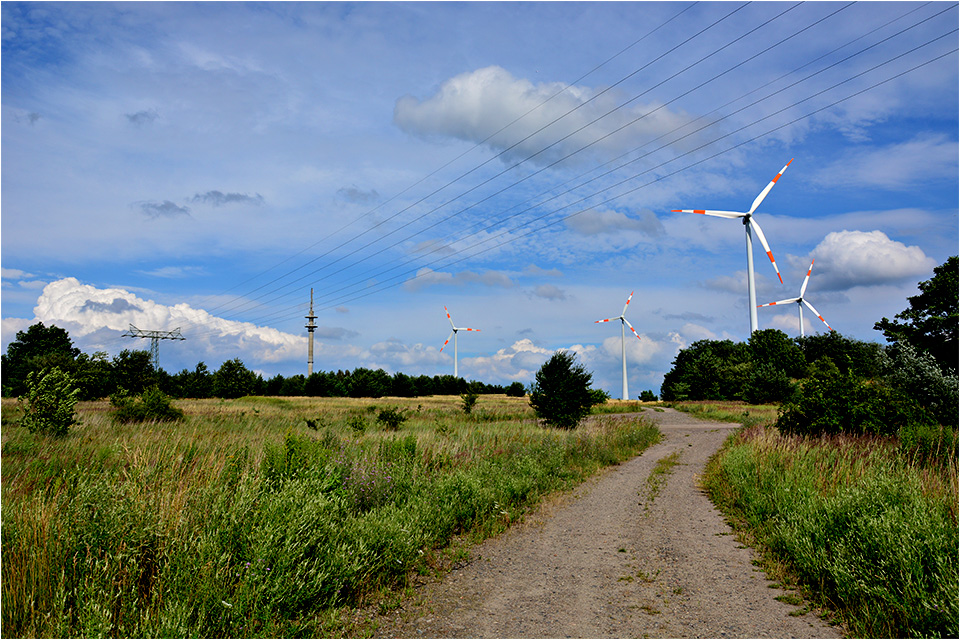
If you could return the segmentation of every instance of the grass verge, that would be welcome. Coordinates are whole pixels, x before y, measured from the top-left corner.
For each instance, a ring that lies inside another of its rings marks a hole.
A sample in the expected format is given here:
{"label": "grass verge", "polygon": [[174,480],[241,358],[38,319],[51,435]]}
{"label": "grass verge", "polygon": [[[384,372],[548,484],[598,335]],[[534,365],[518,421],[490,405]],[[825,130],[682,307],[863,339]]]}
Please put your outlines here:
{"label": "grass verge", "polygon": [[708,465],[702,481],[715,504],[764,555],[769,564],[778,564],[791,575],[802,593],[820,606],[834,611],[853,637],[958,637],[958,494],[956,465],[919,466],[899,454],[895,441],[861,437],[803,438],[784,436],[770,427],[753,426],[734,433]]}
{"label": "grass verge", "polygon": [[[630,458],[660,438],[657,429],[641,419],[594,418],[576,430],[560,431],[539,428],[524,400],[482,397],[469,417],[460,411],[460,398],[360,399],[253,398],[175,402],[187,418],[178,424],[115,424],[105,403],[80,403],[81,424],[64,439],[37,438],[15,424],[15,416],[5,402],[2,453],[2,635],[6,637],[238,637],[344,635],[339,611],[360,605],[379,590],[403,589],[411,572],[429,572],[431,558],[455,537],[480,538],[501,531],[547,493],[571,487],[604,466]],[[397,432],[383,428],[375,418],[384,407],[402,411],[407,419]]]}

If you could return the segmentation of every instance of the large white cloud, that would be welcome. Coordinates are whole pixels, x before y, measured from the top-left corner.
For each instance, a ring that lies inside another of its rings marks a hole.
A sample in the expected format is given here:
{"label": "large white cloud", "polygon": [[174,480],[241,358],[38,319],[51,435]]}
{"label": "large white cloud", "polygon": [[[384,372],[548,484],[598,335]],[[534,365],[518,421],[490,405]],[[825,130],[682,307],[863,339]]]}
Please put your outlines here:
{"label": "large white cloud", "polygon": [[830,233],[812,250],[810,256],[814,259],[817,278],[817,290],[841,290],[858,286],[872,286],[900,282],[906,279],[930,275],[937,263],[917,246],[909,246],[891,239],[882,230],[866,231],[843,231]]}
{"label": "large white cloud", "polygon": [[[291,359],[305,359],[306,338],[249,323],[227,320],[183,303],[169,306],[145,299],[121,288],[100,289],[81,283],[76,278],[65,278],[48,284],[38,299],[34,312],[37,320],[66,328],[73,337],[82,338],[96,334],[101,340],[115,338],[117,331],[127,331],[131,324],[142,330],[168,331],[179,328],[190,343],[190,351],[225,359],[236,357],[257,362],[268,363]],[[146,344],[137,347],[132,342],[130,348],[146,348]]]}
{"label": "large white cloud", "polygon": [[[684,119],[657,104],[634,103],[613,112],[626,99],[615,92],[602,93],[587,87],[569,86],[556,82],[535,84],[527,79],[517,78],[500,66],[492,66],[458,75],[444,82],[435,94],[423,100],[407,95],[396,101],[393,120],[402,130],[421,136],[444,136],[485,144],[498,151],[510,150],[508,155],[511,159],[530,156],[563,137],[570,136],[535,158],[534,163],[543,164],[555,161],[637,120],[591,147],[594,152],[601,151],[613,156],[637,146],[639,142],[676,128]],[[594,125],[590,123],[613,110]]]}

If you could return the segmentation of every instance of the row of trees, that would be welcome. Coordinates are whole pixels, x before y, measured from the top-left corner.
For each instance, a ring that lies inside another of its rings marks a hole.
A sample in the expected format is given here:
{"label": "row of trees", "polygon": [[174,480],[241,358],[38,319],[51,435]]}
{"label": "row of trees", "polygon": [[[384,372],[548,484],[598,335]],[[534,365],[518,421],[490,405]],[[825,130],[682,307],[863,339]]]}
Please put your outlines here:
{"label": "row of trees", "polygon": [[240,359],[228,360],[213,372],[201,361],[193,370],[185,369],[175,374],[154,368],[148,351],[124,350],[111,359],[103,351],[88,355],[74,347],[67,331],[59,327],[37,323],[18,333],[2,358],[2,389],[4,397],[18,397],[27,393],[27,375],[56,367],[70,376],[79,390],[78,398],[84,400],[104,398],[121,391],[137,396],[155,386],[169,396],[179,398],[234,398],[249,395],[351,397],[415,396],[503,393],[522,397],[527,391],[522,383],[516,382],[504,387],[449,376],[409,376],[400,372],[391,375],[381,369],[358,368],[352,371],[317,372],[309,376],[297,375],[286,377],[279,375],[266,379],[247,368]]}
{"label": "row of trees", "polygon": [[908,436],[935,425],[951,427],[954,439],[958,420],[958,386],[957,369],[958,297],[957,256],[935,269],[932,280],[920,283],[921,294],[908,298],[910,307],[890,320],[884,318],[874,326],[886,336],[888,345],[851,339],[836,332],[794,339],[777,330],[755,331],[746,343],[727,340],[702,340],[679,352],[662,385],[663,400],[741,400],[751,403],[782,403],[778,427],[792,433],[867,433]]}

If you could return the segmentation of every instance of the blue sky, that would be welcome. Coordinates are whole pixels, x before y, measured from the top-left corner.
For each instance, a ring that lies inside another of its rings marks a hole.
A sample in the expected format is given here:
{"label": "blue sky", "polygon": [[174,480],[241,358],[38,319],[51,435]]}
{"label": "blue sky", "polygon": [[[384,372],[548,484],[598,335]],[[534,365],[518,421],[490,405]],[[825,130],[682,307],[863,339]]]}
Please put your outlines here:
{"label": "blue sky", "polygon": [[[149,330],[181,329],[186,341],[161,343],[161,365],[170,372],[238,357],[265,376],[306,372],[306,307],[313,287],[317,320],[315,369],[367,367],[429,375],[453,373],[445,305],[458,325],[482,330],[459,335],[460,376],[492,383],[528,382],[556,349],[574,349],[602,388],[620,396],[620,336],[615,324],[593,321],[618,315],[633,291],[627,316],[641,337],[626,344],[630,392],[658,388],[678,349],[704,338],[745,340],[749,332],[743,226],[734,220],[670,212],[674,209],[744,210],[787,162],[794,160],[756,213],[783,276],[783,286],[755,242],[758,303],[795,297],[812,258],[816,261],[806,295],[835,330],[859,339],[883,341],[873,324],[904,309],[917,284],[958,249],[958,16],[956,3],[630,3],[2,3],[2,349],[36,320],[64,327],[84,352],[147,348],[146,341],[121,337],[130,324]],[[759,326],[799,334],[795,308],[760,308]],[[827,330],[805,313],[806,333]]]}

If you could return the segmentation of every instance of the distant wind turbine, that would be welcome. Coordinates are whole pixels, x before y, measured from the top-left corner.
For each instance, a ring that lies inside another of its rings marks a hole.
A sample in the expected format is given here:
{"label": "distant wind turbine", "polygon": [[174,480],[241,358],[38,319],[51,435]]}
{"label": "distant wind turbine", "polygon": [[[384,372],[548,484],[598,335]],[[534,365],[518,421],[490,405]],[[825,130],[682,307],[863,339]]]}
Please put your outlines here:
{"label": "distant wind turbine", "polygon": [[758,306],[761,307],[772,306],[790,303],[797,303],[798,307],[800,324],[800,336],[804,338],[803,319],[803,305],[805,305],[826,325],[829,330],[834,331],[830,326],[813,306],[803,297],[813,268],[814,260],[812,259],[811,264],[801,286],[799,297],[779,301],[765,304]]}
{"label": "distant wind turbine", "polygon": [[457,337],[457,333],[462,330],[465,331],[480,331],[479,329],[456,327],[453,322],[450,314],[447,308],[444,306],[447,317],[450,322],[452,329],[451,333],[446,340],[440,351],[441,353],[452,337],[454,340],[454,349],[455,353],[454,358],[454,378],[458,377],[458,360]]}
{"label": "distant wind turbine", "polygon": [[739,212],[708,210],[671,210],[675,212],[694,213],[726,218],[741,218],[745,229],[746,236],[748,288],[750,315],[750,330],[751,334],[758,329],[755,280],[754,273],[753,252],[751,228],[755,231],[782,284],[783,281],[769,246],[759,225],[753,217],[756,210],[793,160],[792,158],[770,182],[757,197],[747,212]]}
{"label": "distant wind turbine", "polygon": [[625,326],[628,326],[639,341],[640,337],[632,325],[625,319],[625,314],[632,298],[634,291],[628,297],[628,298],[621,314],[616,317],[595,321],[595,323],[603,323],[617,320],[621,320],[621,340],[622,362],[622,400],[629,400],[627,376],[627,372],[625,348]]}

